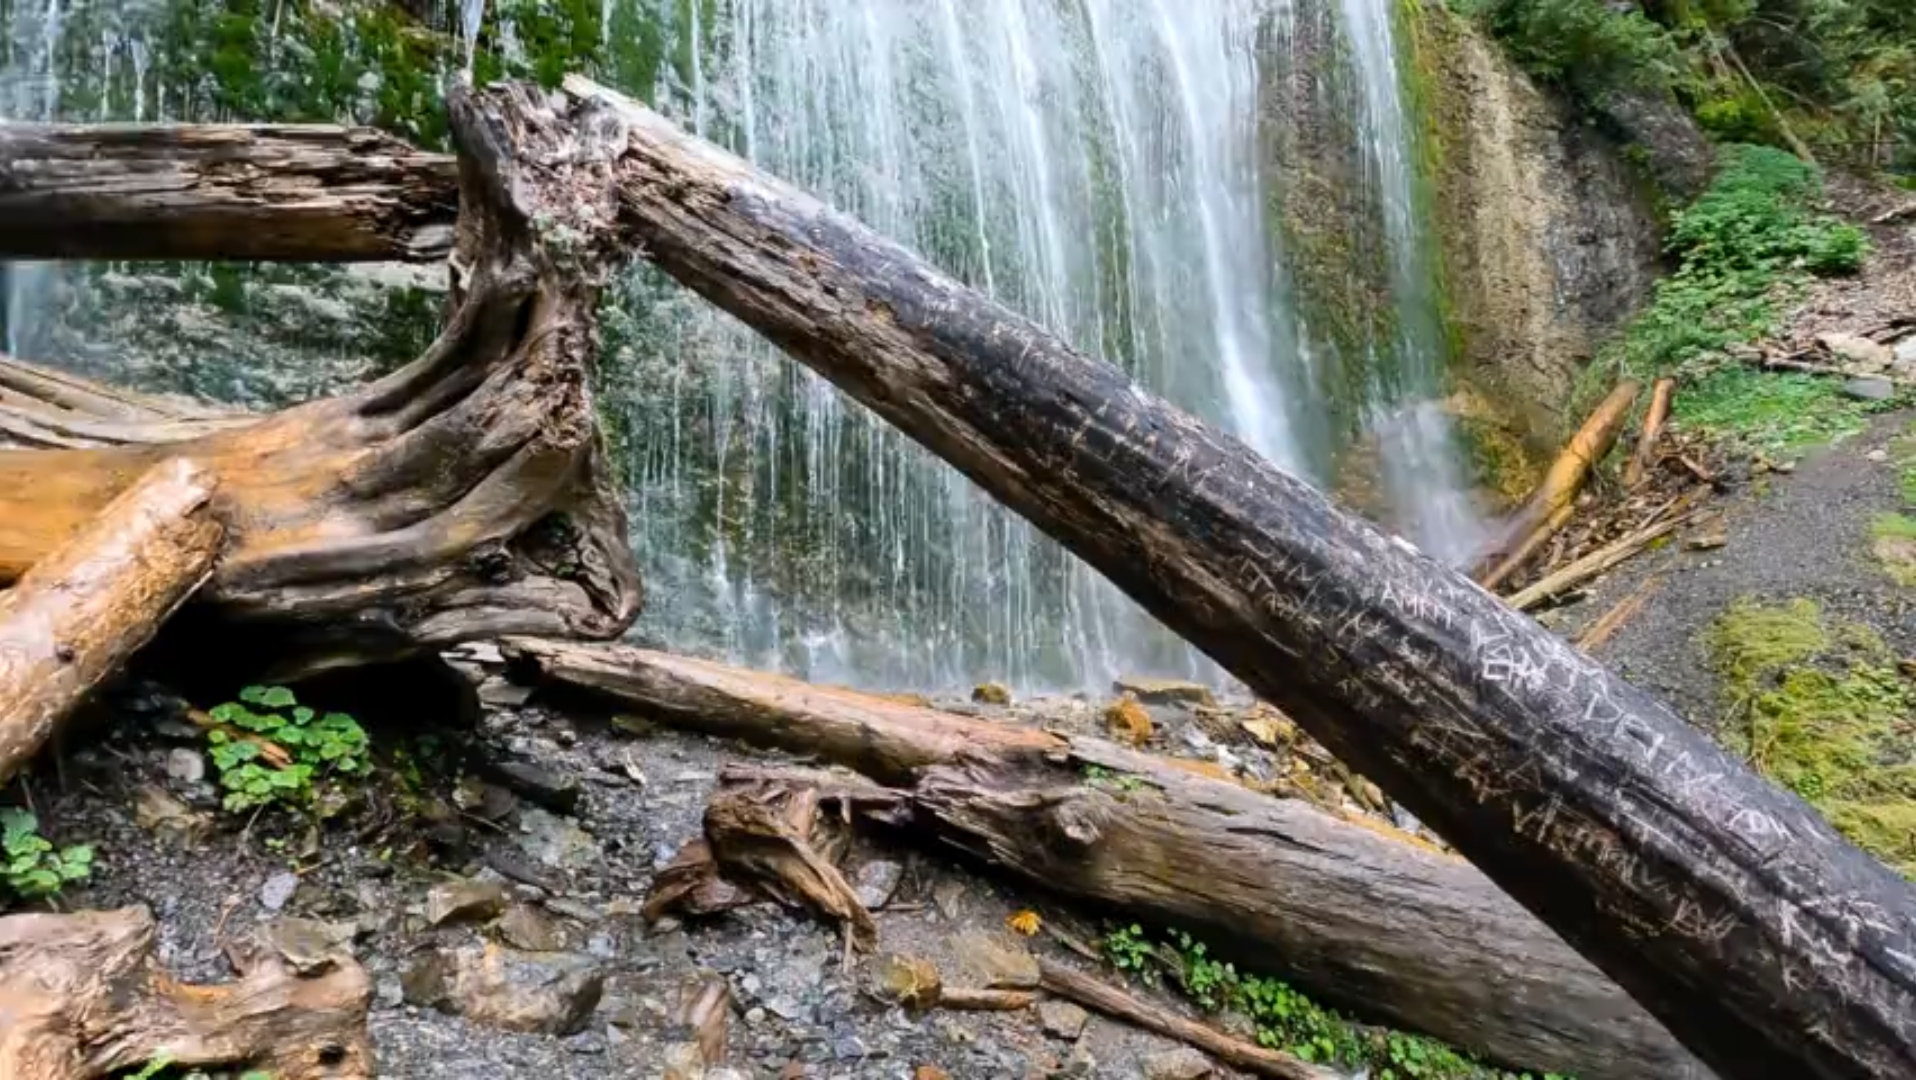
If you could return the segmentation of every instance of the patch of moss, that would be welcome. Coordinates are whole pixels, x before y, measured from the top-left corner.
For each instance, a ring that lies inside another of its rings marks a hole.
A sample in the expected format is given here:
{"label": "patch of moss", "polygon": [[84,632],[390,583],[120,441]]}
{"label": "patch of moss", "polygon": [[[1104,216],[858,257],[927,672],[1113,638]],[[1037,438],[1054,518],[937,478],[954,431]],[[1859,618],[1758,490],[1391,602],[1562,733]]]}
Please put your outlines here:
{"label": "patch of moss", "polygon": [[1900,513],[1887,513],[1878,516],[1871,525],[1872,549],[1887,574],[1900,585],[1916,589],[1916,517]]}
{"label": "patch of moss", "polygon": [[1799,599],[1778,606],[1739,600],[1709,629],[1706,640],[1714,666],[1723,679],[1730,710],[1724,738],[1741,741],[1750,762],[1767,776],[1805,799],[1851,840],[1906,875],[1916,879],[1916,689],[1898,670],[1893,656],[1871,628],[1828,618],[1813,601]]}

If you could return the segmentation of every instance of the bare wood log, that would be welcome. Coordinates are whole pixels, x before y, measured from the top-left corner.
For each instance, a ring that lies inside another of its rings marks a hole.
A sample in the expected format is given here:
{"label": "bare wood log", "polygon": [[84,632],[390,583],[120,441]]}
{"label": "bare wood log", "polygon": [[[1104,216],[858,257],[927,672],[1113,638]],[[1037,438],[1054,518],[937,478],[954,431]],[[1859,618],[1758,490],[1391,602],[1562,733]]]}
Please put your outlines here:
{"label": "bare wood log", "polygon": [[1644,604],[1661,586],[1661,578],[1652,577],[1619,601],[1593,624],[1577,641],[1577,647],[1587,652],[1593,652],[1607,643],[1611,637],[1641,609]]}
{"label": "bare wood log", "polygon": [[1641,387],[1628,379],[1618,385],[1588,417],[1534,491],[1505,527],[1507,555],[1478,580],[1485,589],[1495,590],[1529,562],[1574,514],[1575,500],[1597,465],[1610,453]]}
{"label": "bare wood log", "polygon": [[[41,406],[14,416],[43,434],[90,449],[0,450],[0,585],[13,580],[89,521],[144,470],[166,457],[191,460],[219,477],[234,543],[195,606],[195,654],[255,660],[295,657],[300,670],[400,655],[412,650],[514,632],[597,638],[617,636],[638,613],[639,586],[619,495],[606,471],[586,372],[594,345],[596,292],[607,251],[574,241],[599,225],[568,185],[603,185],[588,167],[559,176],[523,174],[513,155],[590,159],[601,133],[547,125],[519,129],[466,96],[454,95],[452,111],[463,211],[456,244],[451,312],[439,339],[414,363],[353,393],[254,418],[158,416],[130,404],[91,390],[49,398],[46,380],[13,376]],[[182,152],[194,175],[170,181],[209,191],[252,174],[258,154],[278,154],[308,171],[314,201],[325,191],[355,192],[361,175],[438,178],[444,159],[388,158],[392,146],[350,133],[316,136],[276,129],[269,135],[193,135]],[[116,160],[139,172],[165,174],[181,134],[120,132],[110,140]],[[438,204],[403,221],[444,221]],[[215,231],[221,240],[256,231],[228,223]],[[271,250],[221,248],[222,254],[267,257]],[[365,228],[398,229],[391,218],[375,218]],[[545,236],[560,235],[559,254],[547,250]],[[55,403],[77,415],[48,417]]]}
{"label": "bare wood log", "polygon": [[22,576],[13,589],[0,593],[0,785],[8,781],[26,764],[79,702],[154,634],[160,624],[210,576],[225,532],[213,513],[214,480],[194,464],[176,459],[157,464],[105,508],[98,518]]}
{"label": "bare wood log", "polygon": [[372,982],[346,952],[286,961],[271,941],[271,927],[248,949],[235,951],[242,964],[240,981],[222,985],[188,985],[172,979],[155,964],[155,923],[144,907],[66,915],[28,914],[0,917],[0,1076],[49,1080],[94,1080],[138,1069],[161,1058],[182,1069],[224,1067],[265,1071],[279,1080],[351,1080],[373,1076],[372,1054],[365,1027]]}
{"label": "bare wood log", "polygon": [[1520,610],[1528,610],[1547,599],[1579,585],[1621,563],[1693,519],[1697,513],[1693,511],[1667,518],[1623,537],[1562,567],[1510,597],[1508,603]]}
{"label": "bare wood log", "polygon": [[1622,481],[1626,489],[1633,489],[1642,483],[1654,458],[1656,447],[1670,412],[1676,383],[1672,377],[1658,378],[1653,385],[1651,399],[1635,449],[1623,472]]}
{"label": "bare wood log", "polygon": [[962,1011],[1017,1011],[1030,1007],[1035,1002],[1035,995],[1026,990],[942,986],[936,1003],[943,1008]]}
{"label": "bare wood log", "polygon": [[[1459,576],[1333,505],[1320,493],[1131,383],[1119,368],[1090,359],[1034,324],[940,274],[904,249],[621,96],[574,78],[568,98],[549,105],[495,95],[495,107],[620,133],[605,149],[603,193],[573,192],[672,276],[755,328],[1067,546],[1417,815],[1616,979],[1720,1072],[1737,1077],[1916,1077],[1916,888],[1848,842],[1801,800],[1768,784],[1662,705]],[[530,167],[582,169],[571,161]]]}
{"label": "bare wood log", "polygon": [[2,125],[0,129],[0,258],[69,259],[222,259],[323,261],[440,260],[451,250],[458,197],[454,161],[446,155],[421,153],[376,130],[316,125]]}
{"label": "bare wood log", "polygon": [[[645,650],[513,639],[504,646],[507,657],[546,685],[599,693],[662,724],[821,757],[898,787],[923,823],[951,844],[1048,888],[1206,937],[1244,965],[1284,976],[1315,995],[1351,1011],[1479,1049],[1515,1066],[1547,1069],[1596,1080],[1703,1077],[1709,1074],[1624,993],[1468,865],[1372,819],[1346,820],[1299,800],[1275,799],[1113,744],[967,718],[872,696]],[[1084,783],[1092,766],[1132,778],[1113,791]]]}
{"label": "bare wood log", "polygon": [[1180,1017],[1099,980],[1049,961],[1040,960],[1040,985],[1044,990],[1090,1009],[1197,1048],[1235,1068],[1259,1076],[1290,1080],[1338,1080],[1341,1074],[1303,1062],[1296,1057],[1234,1038],[1208,1025]]}

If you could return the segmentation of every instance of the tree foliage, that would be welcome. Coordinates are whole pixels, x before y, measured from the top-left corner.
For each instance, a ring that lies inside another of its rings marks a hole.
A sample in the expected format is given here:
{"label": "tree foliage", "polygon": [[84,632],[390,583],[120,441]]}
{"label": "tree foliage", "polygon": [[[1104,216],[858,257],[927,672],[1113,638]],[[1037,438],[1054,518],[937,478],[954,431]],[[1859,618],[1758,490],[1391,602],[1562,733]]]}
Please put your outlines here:
{"label": "tree foliage", "polygon": [[1668,89],[1689,105],[1705,128],[1724,141],[1787,145],[1793,131],[1821,160],[1916,175],[1916,2],[1895,0],[1453,0],[1483,22],[1527,71],[1592,102],[1620,89]]}

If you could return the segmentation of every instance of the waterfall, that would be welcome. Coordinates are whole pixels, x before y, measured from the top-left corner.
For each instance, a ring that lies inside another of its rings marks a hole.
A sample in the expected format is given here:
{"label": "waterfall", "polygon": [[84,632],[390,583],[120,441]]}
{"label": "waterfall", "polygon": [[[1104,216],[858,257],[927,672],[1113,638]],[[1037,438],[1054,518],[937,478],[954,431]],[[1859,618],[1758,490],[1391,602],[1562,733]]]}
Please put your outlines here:
{"label": "waterfall", "polygon": [[[392,69],[391,7],[345,5],[345,33],[290,0],[248,24],[254,54],[273,57],[256,74],[202,58],[211,47],[249,55],[230,20],[210,39],[193,0],[0,0],[0,102],[10,114],[225,119],[248,107],[292,119],[353,118],[429,135],[430,87],[460,71],[582,66],[780,176],[813,191],[1289,468],[1331,487],[1355,471],[1384,489],[1372,511],[1443,558],[1465,549],[1473,519],[1441,398],[1446,350],[1392,0],[617,0],[561,5],[542,0],[447,0],[431,20],[452,41],[433,73]],[[649,598],[637,634],[825,680],[938,688],[993,678],[1030,688],[1100,687],[1120,672],[1215,678],[1218,671],[1079,562],[932,457],[749,332],[655,273],[638,267],[606,293],[600,397],[626,485]],[[65,331],[23,352],[90,369],[140,349],[80,327],[110,303],[102,286],[68,274],[69,301],[52,311],[32,270],[6,275],[5,335],[10,347],[42,321]],[[265,267],[231,278],[190,266],[174,272],[190,293],[277,304],[352,276],[264,279]],[[123,373],[163,390],[257,385],[224,369],[193,368],[172,342],[163,361],[116,359]],[[55,72],[65,2],[99,35],[97,71]],[[242,323],[307,346],[277,314]],[[320,371],[322,360],[278,359],[278,371]],[[153,271],[137,278],[149,296],[171,279]],[[306,374],[295,390],[314,393],[325,381]],[[234,314],[212,310],[194,329]]]}

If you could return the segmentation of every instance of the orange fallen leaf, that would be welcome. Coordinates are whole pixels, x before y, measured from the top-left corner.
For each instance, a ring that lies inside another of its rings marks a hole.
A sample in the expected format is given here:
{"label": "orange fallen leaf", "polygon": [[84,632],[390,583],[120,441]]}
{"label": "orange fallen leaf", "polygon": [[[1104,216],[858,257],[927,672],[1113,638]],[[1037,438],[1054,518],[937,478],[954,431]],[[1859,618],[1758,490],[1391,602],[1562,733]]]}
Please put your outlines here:
{"label": "orange fallen leaf", "polygon": [[1035,912],[1030,910],[1020,910],[1007,918],[1007,924],[1009,928],[1018,933],[1027,937],[1036,935],[1042,927],[1041,917]]}

